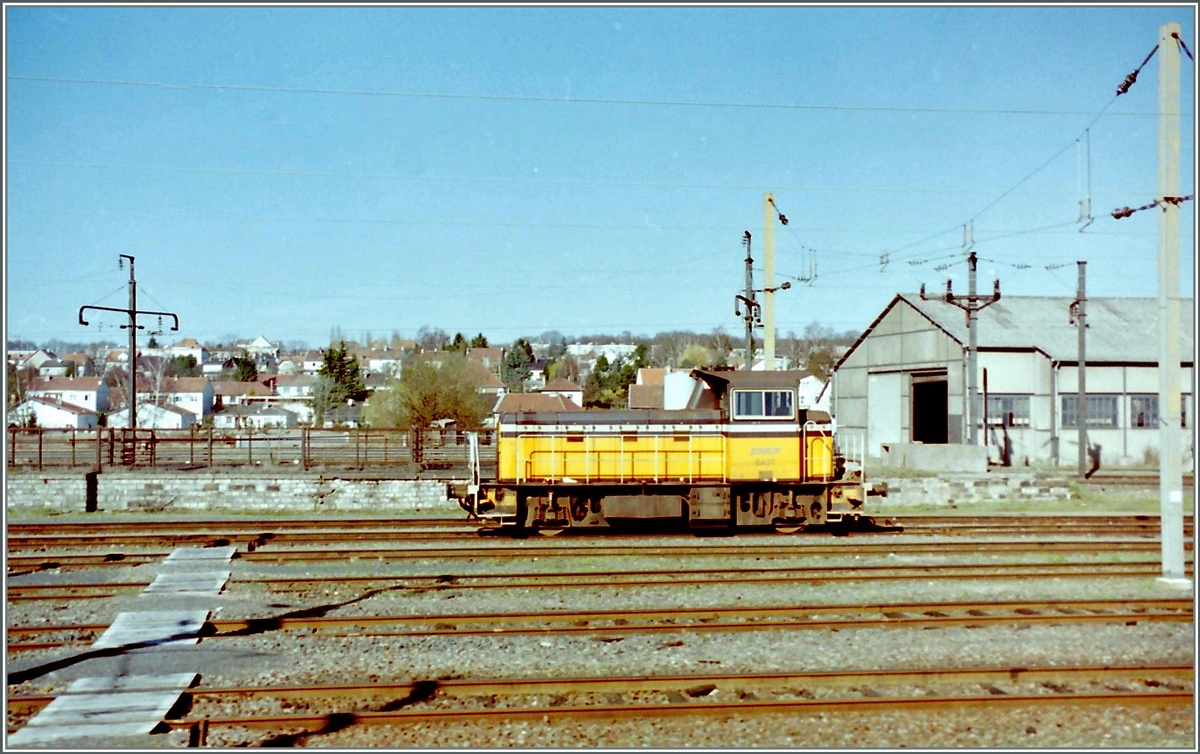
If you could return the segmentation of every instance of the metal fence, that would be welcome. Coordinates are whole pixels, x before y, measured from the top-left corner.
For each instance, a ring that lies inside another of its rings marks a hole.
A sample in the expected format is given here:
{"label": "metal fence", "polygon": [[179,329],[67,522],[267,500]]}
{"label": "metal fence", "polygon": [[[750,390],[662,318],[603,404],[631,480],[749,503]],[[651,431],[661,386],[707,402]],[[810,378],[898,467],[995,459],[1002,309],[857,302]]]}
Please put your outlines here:
{"label": "metal fence", "polygon": [[[470,459],[467,432],[456,430],[411,430],[364,428],[342,429],[197,429],[185,430],[106,428],[94,429],[9,428],[6,451],[9,468],[133,467],[175,469],[218,467],[268,467],[304,469],[381,470],[398,473],[437,469],[466,469]],[[480,464],[495,464],[494,431],[479,432]]]}

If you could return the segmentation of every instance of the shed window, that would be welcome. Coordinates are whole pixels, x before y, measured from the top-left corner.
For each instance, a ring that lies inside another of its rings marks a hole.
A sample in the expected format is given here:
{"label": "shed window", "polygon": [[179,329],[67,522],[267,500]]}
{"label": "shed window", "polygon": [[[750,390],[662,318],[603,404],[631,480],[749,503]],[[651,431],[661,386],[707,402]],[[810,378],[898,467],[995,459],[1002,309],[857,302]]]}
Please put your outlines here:
{"label": "shed window", "polygon": [[[1114,428],[1119,426],[1118,419],[1118,395],[1094,395],[1088,394],[1086,398],[1086,426],[1092,428]],[[1078,395],[1063,395],[1062,400],[1062,418],[1061,427],[1066,428],[1075,428],[1079,426]]]}
{"label": "shed window", "polygon": [[734,419],[764,418],[773,419],[789,419],[794,417],[794,392],[790,390],[734,390]]}
{"label": "shed window", "polygon": [[987,420],[989,426],[1026,427],[1030,425],[1030,395],[1011,395],[989,394],[987,402]]}
{"label": "shed window", "polygon": [[[1158,429],[1158,396],[1153,394],[1142,394],[1140,395],[1130,395],[1130,428],[1145,428]],[[1181,427],[1187,428],[1187,394],[1181,394]]]}

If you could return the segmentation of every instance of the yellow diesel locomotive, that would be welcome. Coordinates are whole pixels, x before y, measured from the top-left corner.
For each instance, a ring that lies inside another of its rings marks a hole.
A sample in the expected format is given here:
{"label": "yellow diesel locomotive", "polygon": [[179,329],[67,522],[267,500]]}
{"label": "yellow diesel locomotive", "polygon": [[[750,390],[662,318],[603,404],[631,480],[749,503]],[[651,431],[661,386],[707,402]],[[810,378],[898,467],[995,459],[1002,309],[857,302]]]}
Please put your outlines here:
{"label": "yellow diesel locomotive", "polygon": [[518,533],[558,534],[566,529],[671,522],[684,523],[697,534],[731,533],[741,527],[773,527],[782,532],[795,532],[812,525],[856,519],[866,492],[859,472],[849,473],[836,445],[829,414],[798,407],[798,373],[707,370],[691,371],[695,386],[686,409],[502,413],[496,430],[496,479],[474,482],[461,502],[474,519]]}

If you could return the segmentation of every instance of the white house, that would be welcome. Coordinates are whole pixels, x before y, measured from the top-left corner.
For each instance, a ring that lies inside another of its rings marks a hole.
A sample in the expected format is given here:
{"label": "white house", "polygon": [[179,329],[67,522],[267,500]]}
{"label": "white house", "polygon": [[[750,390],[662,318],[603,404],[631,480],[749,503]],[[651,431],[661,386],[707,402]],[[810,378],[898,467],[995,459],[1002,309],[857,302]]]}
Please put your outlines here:
{"label": "white house", "polygon": [[561,378],[557,378],[536,392],[551,396],[559,396],[569,400],[574,404],[578,406],[583,406],[583,389],[568,380]]}
{"label": "white house", "polygon": [[252,402],[251,398],[271,395],[272,391],[269,387],[259,382],[220,381],[213,384],[215,396],[219,397],[223,406],[227,407],[233,405],[246,404]]}
{"label": "white house", "polygon": [[97,427],[97,413],[84,407],[59,400],[40,397],[30,397],[15,407],[8,415],[9,426],[27,425],[32,417],[38,427],[47,428],[70,428],[91,429]]}
{"label": "white house", "polygon": [[219,428],[247,428],[262,429],[268,427],[295,427],[297,423],[297,415],[278,406],[252,405],[232,405],[213,415],[214,427]]}
{"label": "white house", "polygon": [[276,378],[275,391],[280,398],[311,398],[316,381],[315,377],[305,374],[286,375],[282,374]]}
{"label": "white house", "polygon": [[[139,402],[137,408],[137,427],[142,428],[169,429],[187,429],[197,423],[197,417],[195,413],[176,405],[168,403],[157,404],[149,402]],[[122,428],[129,426],[129,411],[127,406],[109,414],[107,418],[108,426]]]}
{"label": "white house", "polygon": [[38,372],[39,376],[49,378],[66,376],[68,369],[67,363],[62,360],[56,358],[43,362],[38,368]]}
{"label": "white house", "polygon": [[324,361],[324,352],[320,350],[308,350],[303,357],[303,362],[302,371],[307,374],[315,374],[322,368]]}
{"label": "white house", "polygon": [[186,338],[177,342],[177,343],[162,350],[167,357],[172,358],[184,356],[191,356],[195,358],[197,365],[202,365],[209,357],[209,353],[206,348],[193,338]]}
{"label": "white house", "polygon": [[172,404],[192,413],[201,420],[212,413],[215,399],[215,390],[210,380],[204,377],[196,378],[170,378],[164,379],[158,397],[162,402]]}
{"label": "white house", "polygon": [[244,350],[257,360],[261,357],[268,357],[273,361],[277,359],[281,349],[275,344],[271,342],[263,336],[259,336],[251,341],[240,341],[234,345],[234,351],[238,353]]}
{"label": "white house", "polygon": [[20,365],[21,368],[31,367],[37,369],[47,362],[57,360],[57,354],[43,349],[38,349],[26,358]]}
{"label": "white house", "polygon": [[55,402],[73,404],[94,412],[106,411],[110,404],[110,389],[100,377],[79,377],[73,378],[55,377],[36,383],[28,392],[28,396],[45,398]]}

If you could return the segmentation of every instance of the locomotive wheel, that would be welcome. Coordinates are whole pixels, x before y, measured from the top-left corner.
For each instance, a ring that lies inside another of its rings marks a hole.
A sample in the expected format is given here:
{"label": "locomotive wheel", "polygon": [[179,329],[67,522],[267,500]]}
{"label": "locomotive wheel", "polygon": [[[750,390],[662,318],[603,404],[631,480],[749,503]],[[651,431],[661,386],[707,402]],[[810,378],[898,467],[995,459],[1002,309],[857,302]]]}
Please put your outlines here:
{"label": "locomotive wheel", "polygon": [[795,534],[806,529],[806,524],[775,524],[774,527],[777,533],[786,535]]}
{"label": "locomotive wheel", "polygon": [[536,529],[538,534],[544,537],[553,537],[558,535],[565,531],[566,527],[540,527]]}

